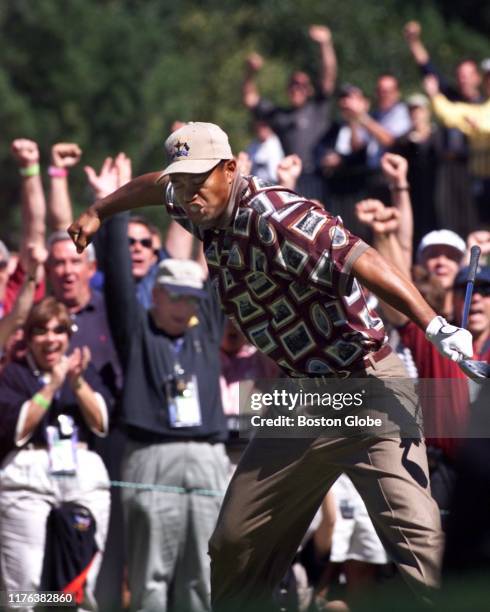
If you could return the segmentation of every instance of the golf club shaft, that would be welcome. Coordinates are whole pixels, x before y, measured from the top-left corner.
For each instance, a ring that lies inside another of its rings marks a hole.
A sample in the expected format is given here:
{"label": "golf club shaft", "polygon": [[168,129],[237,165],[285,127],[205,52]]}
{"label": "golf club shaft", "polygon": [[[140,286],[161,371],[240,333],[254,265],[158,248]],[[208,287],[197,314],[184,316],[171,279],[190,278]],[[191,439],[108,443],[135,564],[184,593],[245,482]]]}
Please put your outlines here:
{"label": "golf club shaft", "polygon": [[461,327],[466,329],[467,325],[473,291],[474,283],[479,259],[481,251],[480,247],[475,245],[471,248],[470,255],[470,260],[467,283]]}

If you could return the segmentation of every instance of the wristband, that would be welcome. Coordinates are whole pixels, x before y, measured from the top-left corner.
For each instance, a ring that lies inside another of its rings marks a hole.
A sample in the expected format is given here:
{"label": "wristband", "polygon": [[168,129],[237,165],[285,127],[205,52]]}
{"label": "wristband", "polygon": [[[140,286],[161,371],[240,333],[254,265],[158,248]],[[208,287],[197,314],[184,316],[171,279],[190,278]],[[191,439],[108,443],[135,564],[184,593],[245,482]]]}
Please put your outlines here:
{"label": "wristband", "polygon": [[48,171],[48,175],[53,178],[66,178],[68,175],[68,170],[65,168],[58,167],[54,166],[49,166]]}
{"label": "wristband", "polygon": [[35,163],[24,167],[19,168],[19,173],[21,176],[26,178],[31,177],[38,176],[40,173],[40,165],[39,163]]}
{"label": "wristband", "polygon": [[50,408],[51,402],[45,399],[40,393],[36,393],[32,398],[32,402],[36,404],[38,406],[46,410]]}

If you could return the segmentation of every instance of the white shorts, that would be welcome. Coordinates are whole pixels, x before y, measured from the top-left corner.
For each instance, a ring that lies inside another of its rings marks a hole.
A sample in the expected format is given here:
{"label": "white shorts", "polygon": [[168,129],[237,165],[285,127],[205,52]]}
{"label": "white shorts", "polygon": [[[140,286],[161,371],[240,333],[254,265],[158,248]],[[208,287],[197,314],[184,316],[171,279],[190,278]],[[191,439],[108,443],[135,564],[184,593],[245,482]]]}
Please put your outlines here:
{"label": "white shorts", "polygon": [[374,564],[384,564],[388,562],[388,556],[374,528],[363,501],[350,479],[343,473],[332,486],[336,507],[336,520],[333,532],[330,562],[341,563],[347,560],[356,560]]}

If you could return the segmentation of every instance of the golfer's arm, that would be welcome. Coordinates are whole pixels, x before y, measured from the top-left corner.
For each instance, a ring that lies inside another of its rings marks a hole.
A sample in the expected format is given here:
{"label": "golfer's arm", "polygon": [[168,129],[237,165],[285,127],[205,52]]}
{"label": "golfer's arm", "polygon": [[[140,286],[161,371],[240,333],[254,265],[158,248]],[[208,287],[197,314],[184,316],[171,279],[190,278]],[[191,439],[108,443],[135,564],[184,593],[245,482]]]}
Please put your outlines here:
{"label": "golfer's arm", "polygon": [[137,177],[101,200],[97,200],[90,208],[96,212],[101,222],[117,213],[138,208],[150,206],[162,206],[164,199],[164,191],[168,181],[167,177],[159,183],[156,182],[160,172],[153,172]]}
{"label": "golfer's arm", "polygon": [[382,257],[373,248],[369,248],[353,263],[352,272],[359,281],[382,300],[411,319],[424,331],[429,322],[437,315],[425,301],[415,286],[390,263]]}

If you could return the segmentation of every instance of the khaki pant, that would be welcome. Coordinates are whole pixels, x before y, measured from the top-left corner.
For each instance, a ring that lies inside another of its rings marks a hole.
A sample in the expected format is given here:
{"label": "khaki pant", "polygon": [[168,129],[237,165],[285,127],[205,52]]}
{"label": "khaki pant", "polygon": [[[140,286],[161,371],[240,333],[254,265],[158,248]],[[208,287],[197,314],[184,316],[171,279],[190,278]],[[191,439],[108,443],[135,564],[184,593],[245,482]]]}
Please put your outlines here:
{"label": "khaki pant", "polygon": [[[210,541],[212,602],[214,610],[242,610],[258,601],[267,601],[286,571],[308,526],[327,491],[342,471],[349,476],[362,497],[382,543],[408,583],[424,597],[438,584],[443,541],[438,509],[430,493],[425,444],[421,440],[385,439],[366,436],[356,438],[274,439],[254,438],[244,453],[226,493],[216,529]],[[397,356],[391,355],[367,369],[366,374],[383,378],[407,376]]]}

